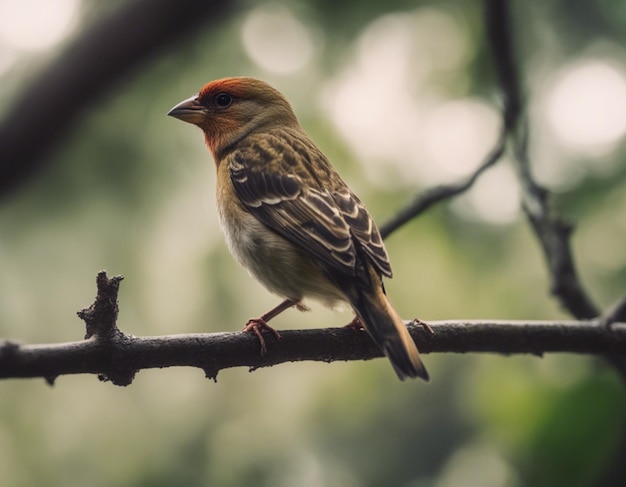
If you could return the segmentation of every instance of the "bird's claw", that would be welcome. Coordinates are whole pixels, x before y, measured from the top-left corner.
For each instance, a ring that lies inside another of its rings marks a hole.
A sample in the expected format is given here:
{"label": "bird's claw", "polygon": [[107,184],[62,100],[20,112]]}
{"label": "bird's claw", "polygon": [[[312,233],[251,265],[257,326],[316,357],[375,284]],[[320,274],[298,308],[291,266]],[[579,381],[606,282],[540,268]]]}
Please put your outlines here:
{"label": "bird's claw", "polygon": [[361,320],[357,317],[355,315],[355,317],[351,322],[346,325],[345,324],[345,328],[351,329],[354,331],[361,331],[365,329],[363,324]]}
{"label": "bird's claw", "polygon": [[410,323],[414,325],[423,327],[429,334],[434,335],[435,333],[431,326],[427,323],[417,318],[414,318]]}
{"label": "bird's claw", "polygon": [[263,319],[261,318],[254,318],[249,320],[242,330],[242,332],[254,333],[258,339],[260,344],[262,357],[267,353],[267,349],[265,341],[262,334],[262,330],[264,329],[272,333],[277,339],[281,339],[280,334]]}

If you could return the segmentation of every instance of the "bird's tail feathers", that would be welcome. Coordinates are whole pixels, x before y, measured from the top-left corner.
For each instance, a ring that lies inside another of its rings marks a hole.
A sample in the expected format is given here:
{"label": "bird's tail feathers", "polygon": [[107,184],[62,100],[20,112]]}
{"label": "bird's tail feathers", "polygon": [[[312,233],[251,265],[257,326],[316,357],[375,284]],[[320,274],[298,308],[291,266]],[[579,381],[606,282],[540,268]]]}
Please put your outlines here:
{"label": "bird's tail feathers", "polygon": [[375,286],[375,289],[357,289],[353,299],[351,299],[354,310],[365,328],[390,361],[396,373],[401,380],[418,377],[428,381],[429,375],[421,360],[417,347],[401,318],[392,306],[381,286]]}

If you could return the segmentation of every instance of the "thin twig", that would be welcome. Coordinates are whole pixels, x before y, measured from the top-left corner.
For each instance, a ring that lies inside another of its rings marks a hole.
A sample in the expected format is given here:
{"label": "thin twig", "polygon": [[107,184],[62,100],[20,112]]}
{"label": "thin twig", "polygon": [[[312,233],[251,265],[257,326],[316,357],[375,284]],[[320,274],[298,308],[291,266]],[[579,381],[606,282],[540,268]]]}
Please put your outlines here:
{"label": "thin twig", "polygon": [[380,232],[383,238],[387,237],[392,233],[411,220],[417,217],[432,206],[438,203],[452,198],[468,190],[475,182],[481,174],[498,162],[505,150],[506,146],[506,139],[507,133],[504,125],[493,148],[479,167],[465,179],[455,184],[440,185],[428,189],[419,194],[412,203],[399,211],[395,216],[380,227]]}
{"label": "thin twig", "polygon": [[600,323],[602,326],[609,327],[618,322],[626,322],[626,295],[616,302],[605,311],[600,318]]}
{"label": "thin twig", "polygon": [[495,64],[501,84],[510,87],[503,91],[504,97],[503,124],[500,134],[493,148],[484,161],[473,173],[464,180],[455,184],[441,185],[428,189],[419,194],[415,200],[407,206],[399,211],[397,215],[381,226],[380,231],[384,239],[406,223],[415,218],[435,204],[452,198],[466,191],[473,185],[480,175],[495,164],[505,152],[508,135],[516,123],[520,112],[521,104],[514,61],[511,55],[510,40],[508,31],[509,23],[507,8],[502,0],[486,0],[486,26],[487,32],[496,62]]}

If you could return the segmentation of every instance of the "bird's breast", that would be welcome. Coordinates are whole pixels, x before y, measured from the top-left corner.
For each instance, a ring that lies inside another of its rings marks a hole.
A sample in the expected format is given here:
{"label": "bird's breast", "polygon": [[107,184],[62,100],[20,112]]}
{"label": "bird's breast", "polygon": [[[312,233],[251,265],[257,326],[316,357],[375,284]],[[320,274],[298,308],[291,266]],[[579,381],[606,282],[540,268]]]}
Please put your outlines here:
{"label": "bird's breast", "polygon": [[334,306],[337,302],[346,300],[344,293],[328,280],[322,268],[309,253],[270,229],[253,215],[239,200],[229,179],[218,184],[217,203],[219,222],[229,249],[235,260],[271,292],[283,297],[296,300],[301,300],[307,297],[318,300],[329,306]]}

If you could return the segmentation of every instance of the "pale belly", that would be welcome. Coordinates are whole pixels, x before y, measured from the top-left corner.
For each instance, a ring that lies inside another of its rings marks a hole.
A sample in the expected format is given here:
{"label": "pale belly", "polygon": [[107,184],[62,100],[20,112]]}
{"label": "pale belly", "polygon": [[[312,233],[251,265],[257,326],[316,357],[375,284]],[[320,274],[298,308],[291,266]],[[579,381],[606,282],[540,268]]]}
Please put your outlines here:
{"label": "pale belly", "polygon": [[276,233],[270,230],[253,216],[239,207],[226,208],[218,204],[218,213],[220,224],[230,251],[234,258],[269,291],[282,297],[298,301],[308,298],[316,300],[330,307],[347,300],[344,293],[328,280],[321,268],[307,253]]}

